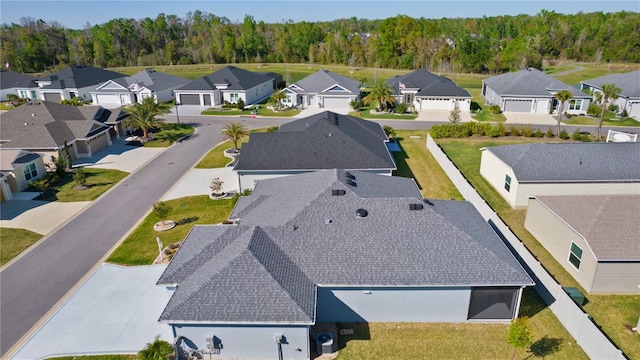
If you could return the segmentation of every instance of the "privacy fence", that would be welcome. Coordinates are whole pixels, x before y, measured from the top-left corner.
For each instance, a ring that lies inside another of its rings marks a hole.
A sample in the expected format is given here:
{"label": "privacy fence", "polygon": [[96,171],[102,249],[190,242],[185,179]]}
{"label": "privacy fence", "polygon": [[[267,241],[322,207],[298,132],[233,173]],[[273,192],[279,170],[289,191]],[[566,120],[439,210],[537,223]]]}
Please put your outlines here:
{"label": "privacy fence", "polygon": [[542,266],[540,262],[529,252],[521,241],[513,234],[509,228],[468,182],[463,175],[431,137],[427,135],[427,147],[442,168],[466,200],[473,204],[480,214],[494,229],[507,245],[513,249],[536,283],[535,289],[563,325],[591,359],[624,360],[625,356],[594,323],[587,313],[582,310]]}

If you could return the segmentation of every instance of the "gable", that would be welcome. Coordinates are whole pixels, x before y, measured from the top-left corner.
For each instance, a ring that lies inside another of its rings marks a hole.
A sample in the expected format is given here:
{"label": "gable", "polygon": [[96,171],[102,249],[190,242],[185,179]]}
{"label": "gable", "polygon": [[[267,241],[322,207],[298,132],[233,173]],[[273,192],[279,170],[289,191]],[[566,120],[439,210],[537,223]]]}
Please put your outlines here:
{"label": "gable", "polygon": [[112,80],[108,80],[108,81],[101,85],[96,88],[96,90],[122,90],[127,91],[128,89]]}

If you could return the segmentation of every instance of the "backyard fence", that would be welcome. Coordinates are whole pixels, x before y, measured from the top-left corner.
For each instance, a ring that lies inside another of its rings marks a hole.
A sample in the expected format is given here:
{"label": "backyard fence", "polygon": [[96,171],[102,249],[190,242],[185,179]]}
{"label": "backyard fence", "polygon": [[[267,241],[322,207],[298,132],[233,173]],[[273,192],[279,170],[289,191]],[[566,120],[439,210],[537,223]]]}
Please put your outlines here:
{"label": "backyard fence", "polygon": [[502,220],[467,181],[463,175],[431,137],[427,134],[427,141],[426,145],[428,149],[465,199],[474,205],[481,215],[493,228],[508,246],[512,248],[523,263],[536,282],[535,289],[543,300],[549,307],[562,324],[575,339],[577,343],[591,359],[624,360],[625,356],[592,321],[588,314],[583,311],[551,276]]}

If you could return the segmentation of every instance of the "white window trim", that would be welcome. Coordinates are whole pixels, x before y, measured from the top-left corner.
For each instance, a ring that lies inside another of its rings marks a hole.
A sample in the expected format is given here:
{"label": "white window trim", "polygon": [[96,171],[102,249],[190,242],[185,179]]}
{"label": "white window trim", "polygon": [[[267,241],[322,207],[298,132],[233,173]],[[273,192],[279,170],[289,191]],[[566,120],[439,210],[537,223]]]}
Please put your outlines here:
{"label": "white window trim", "polygon": [[[569,254],[567,260],[576,271],[580,271],[580,267],[582,262],[582,258],[584,254],[584,250],[579,245],[572,241],[569,249]],[[579,257],[574,254],[573,254],[572,249],[573,245],[574,245],[579,249],[582,251],[582,255]],[[579,263],[577,268],[571,261],[570,261],[571,255],[573,255],[579,260]]]}

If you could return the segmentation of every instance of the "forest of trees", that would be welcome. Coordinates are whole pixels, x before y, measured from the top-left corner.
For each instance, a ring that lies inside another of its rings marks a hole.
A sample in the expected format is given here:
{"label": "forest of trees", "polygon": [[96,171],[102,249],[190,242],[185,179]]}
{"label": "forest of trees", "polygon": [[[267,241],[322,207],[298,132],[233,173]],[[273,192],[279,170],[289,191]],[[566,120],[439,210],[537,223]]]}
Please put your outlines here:
{"label": "forest of trees", "polygon": [[156,18],[132,19],[118,18],[101,25],[87,26],[81,30],[66,29],[56,22],[50,23],[31,18],[22,18],[19,24],[2,24],[0,31],[1,50],[0,61],[9,63],[15,72],[44,72],[75,64],[87,64],[100,67],[141,66],[210,63],[308,63],[404,69],[424,68],[429,70],[484,73],[499,73],[531,66],[541,68],[543,58],[596,62],[640,62],[640,13],[633,12],[560,14],[544,10],[535,15],[431,19],[400,16],[379,20],[350,18],[324,22],[297,22],[265,23],[247,15],[241,23],[235,23],[226,18],[200,11],[190,12],[185,16],[159,14]]}

